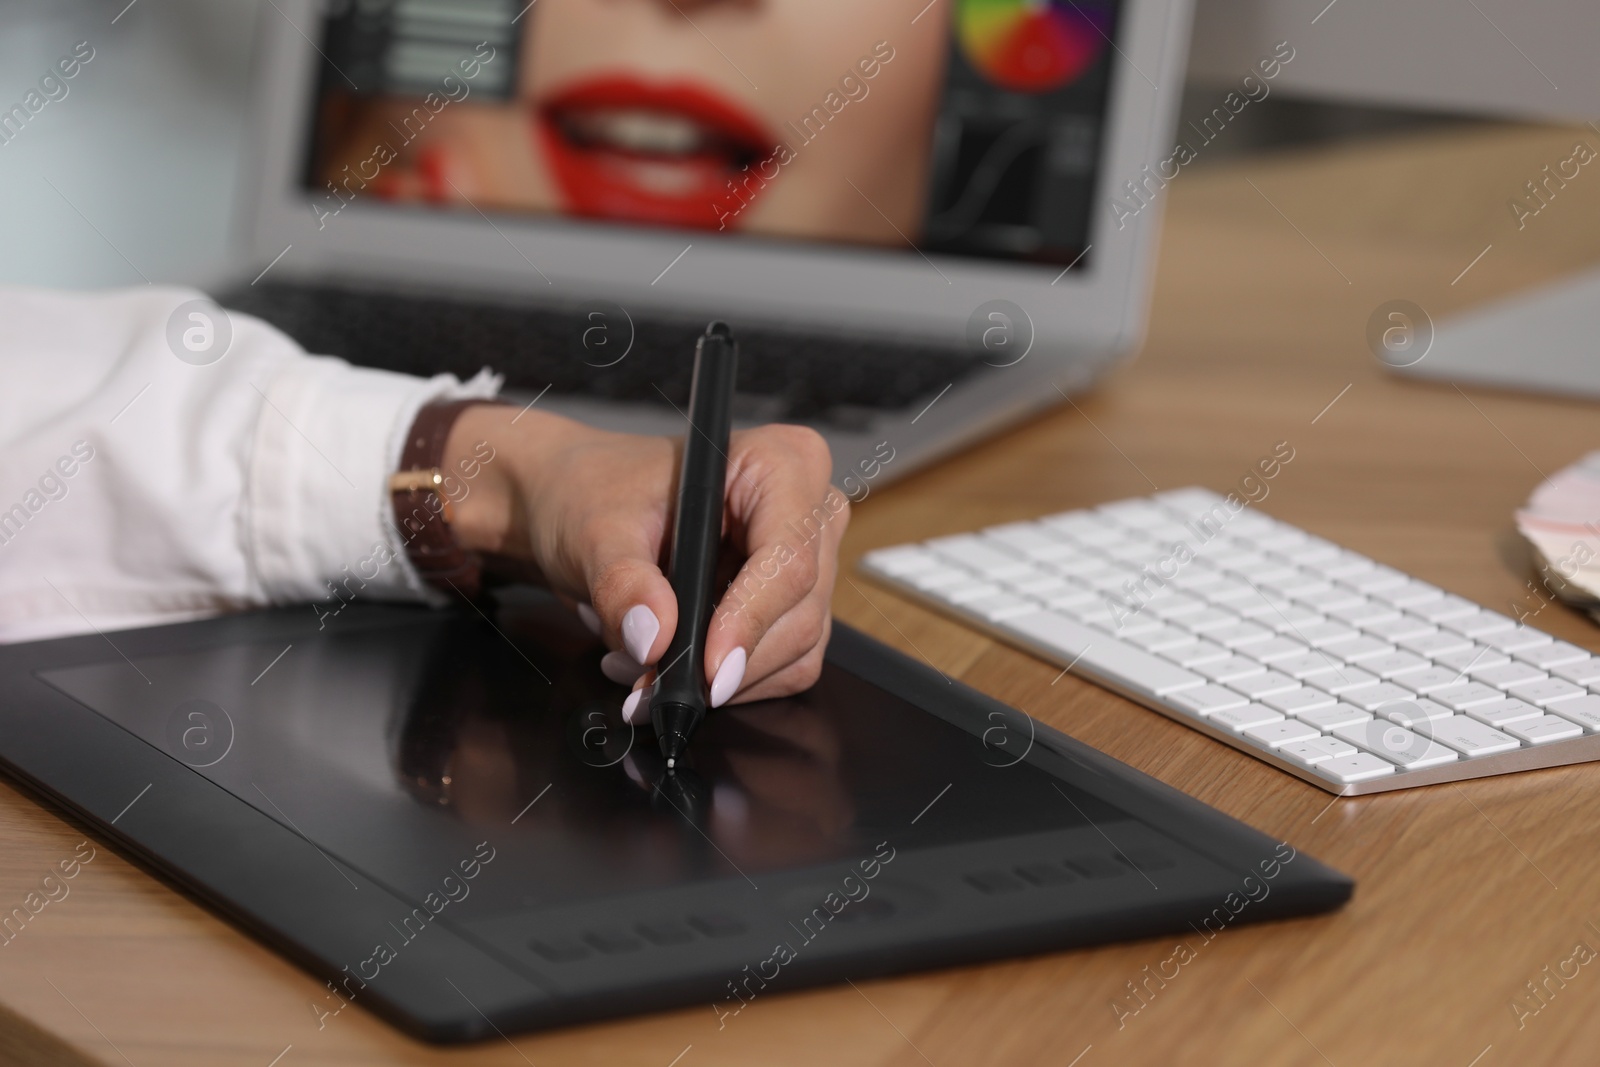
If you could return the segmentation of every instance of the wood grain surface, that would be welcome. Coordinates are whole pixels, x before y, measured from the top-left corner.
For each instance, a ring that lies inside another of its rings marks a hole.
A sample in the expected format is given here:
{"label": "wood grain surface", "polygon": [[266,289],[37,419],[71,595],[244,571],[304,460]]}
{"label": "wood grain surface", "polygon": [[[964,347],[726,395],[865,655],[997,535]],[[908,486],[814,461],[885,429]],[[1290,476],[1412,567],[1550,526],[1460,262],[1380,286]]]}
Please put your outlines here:
{"label": "wood grain surface", "polygon": [[[441,1051],[412,1041],[356,1008],[318,1026],[311,1006],[322,985],[106,847],[0,954],[0,1062],[22,1064],[245,1065],[511,1064],[670,1067],[746,1064],[848,1067],[1169,1064],[1336,1067],[1592,1063],[1600,1043],[1600,960],[1531,1000],[1526,988],[1600,935],[1600,765],[1581,766],[1334,802],[1323,792],[1102,690],[899,598],[847,568],[834,598],[838,617],[1356,877],[1354,901],[1333,916],[1225,930],[1134,1013],[1119,1019],[1111,1004],[1176,946],[1163,939],[763,998],[720,1031],[709,1006]],[[1171,185],[1148,345],[1090,395],[870,496],[857,510],[845,544],[849,563],[871,548],[1193,483],[1225,490],[1279,440],[1296,449],[1262,509],[1494,608],[1537,607],[1509,518],[1543,476],[1600,446],[1600,405],[1399,382],[1380,368],[1364,342],[1367,317],[1387,299],[1412,299],[1435,318],[1600,262],[1600,177],[1585,172],[1519,232],[1506,201],[1592,130],[1490,126],[1265,157],[1186,172]],[[0,784],[0,905],[9,910],[91,835],[7,784]],[[1598,651],[1600,629],[1553,605],[1533,623]]]}

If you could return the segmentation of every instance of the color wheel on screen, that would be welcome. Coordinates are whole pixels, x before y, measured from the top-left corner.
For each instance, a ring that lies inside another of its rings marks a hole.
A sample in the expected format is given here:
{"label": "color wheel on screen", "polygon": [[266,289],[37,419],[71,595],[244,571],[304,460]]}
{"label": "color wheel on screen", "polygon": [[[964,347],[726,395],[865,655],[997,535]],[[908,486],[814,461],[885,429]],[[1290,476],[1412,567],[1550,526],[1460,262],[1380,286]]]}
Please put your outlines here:
{"label": "color wheel on screen", "polygon": [[1077,79],[1092,65],[1106,45],[1111,28],[1112,8],[1103,0],[962,0],[958,16],[958,35],[967,60],[986,78],[1002,88],[1019,92],[1041,92],[1057,89]]}

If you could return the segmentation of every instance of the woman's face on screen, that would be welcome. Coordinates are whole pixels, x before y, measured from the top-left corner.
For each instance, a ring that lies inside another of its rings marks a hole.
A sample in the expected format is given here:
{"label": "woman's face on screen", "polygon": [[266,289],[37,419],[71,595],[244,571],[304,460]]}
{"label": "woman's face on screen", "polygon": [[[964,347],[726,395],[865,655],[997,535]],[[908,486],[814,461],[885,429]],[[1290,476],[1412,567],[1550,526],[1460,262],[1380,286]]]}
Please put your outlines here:
{"label": "woman's face on screen", "polygon": [[[394,199],[566,213],[583,217],[729,231],[897,244],[920,228],[926,192],[929,149],[944,76],[950,11],[917,0],[537,0],[519,24],[518,82],[508,103],[471,97],[439,114],[376,183],[376,194]],[[391,138],[416,101],[392,97],[364,104],[326,169],[333,180],[352,154],[365,155],[373,138]]]}

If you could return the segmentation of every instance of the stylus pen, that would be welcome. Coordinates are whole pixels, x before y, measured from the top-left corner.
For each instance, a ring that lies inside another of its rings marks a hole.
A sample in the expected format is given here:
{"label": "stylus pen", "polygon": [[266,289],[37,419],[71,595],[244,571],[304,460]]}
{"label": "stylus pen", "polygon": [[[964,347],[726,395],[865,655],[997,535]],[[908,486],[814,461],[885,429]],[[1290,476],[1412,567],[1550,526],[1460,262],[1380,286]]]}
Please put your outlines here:
{"label": "stylus pen", "polygon": [[673,638],[664,653],[650,707],[651,718],[668,770],[673,770],[706,713],[709,697],[704,665],[706,639],[715,601],[715,581],[721,541],[726,471],[738,348],[726,323],[711,322],[697,344],[689,406],[689,429],[682,457],[677,502],[672,535],[668,576],[678,603],[678,618]]}

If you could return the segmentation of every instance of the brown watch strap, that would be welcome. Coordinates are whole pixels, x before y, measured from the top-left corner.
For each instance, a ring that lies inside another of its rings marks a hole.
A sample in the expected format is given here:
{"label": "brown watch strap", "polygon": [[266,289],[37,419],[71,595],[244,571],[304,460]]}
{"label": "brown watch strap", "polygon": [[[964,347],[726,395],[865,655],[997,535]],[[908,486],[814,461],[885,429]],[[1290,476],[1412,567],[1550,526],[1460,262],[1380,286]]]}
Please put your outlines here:
{"label": "brown watch strap", "polygon": [[402,453],[399,470],[390,483],[395,520],[406,549],[407,557],[423,580],[440,591],[475,598],[482,590],[483,561],[480,555],[461,546],[450,527],[451,511],[448,482],[460,482],[459,474],[441,469],[446,444],[455,421],[467,408],[495,401],[475,399],[427,404],[420,409],[410,429]]}

